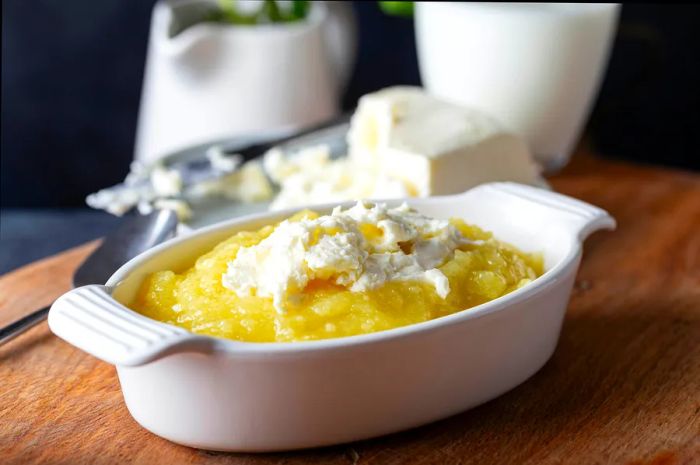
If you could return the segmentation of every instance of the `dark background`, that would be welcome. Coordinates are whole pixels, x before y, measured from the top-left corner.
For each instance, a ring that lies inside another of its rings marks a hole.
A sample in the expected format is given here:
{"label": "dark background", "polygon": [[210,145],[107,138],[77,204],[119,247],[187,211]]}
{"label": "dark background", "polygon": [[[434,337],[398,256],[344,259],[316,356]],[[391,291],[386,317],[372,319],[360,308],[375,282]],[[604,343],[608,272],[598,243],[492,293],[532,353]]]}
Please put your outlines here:
{"label": "dark background", "polygon": [[[131,161],[152,1],[136,0],[32,0],[4,0],[2,24],[2,140],[0,205],[7,207],[81,206],[87,193],[122,180]],[[597,148],[603,155],[697,169],[700,150],[698,139],[700,92],[700,10],[699,6],[624,5],[608,73],[587,131]],[[356,3],[360,42],[355,72],[343,102],[350,109],[360,95],[394,83],[420,84],[411,20],[383,15],[374,2]]]}

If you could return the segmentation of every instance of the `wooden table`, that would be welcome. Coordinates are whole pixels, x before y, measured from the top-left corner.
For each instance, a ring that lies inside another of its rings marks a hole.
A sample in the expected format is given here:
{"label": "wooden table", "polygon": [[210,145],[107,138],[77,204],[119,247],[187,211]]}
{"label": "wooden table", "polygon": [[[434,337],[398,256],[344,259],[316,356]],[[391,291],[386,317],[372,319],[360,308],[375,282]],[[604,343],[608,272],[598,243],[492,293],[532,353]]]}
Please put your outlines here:
{"label": "wooden table", "polygon": [[[689,173],[601,160],[590,156],[579,156],[565,171],[550,180],[557,190],[603,207],[616,217],[620,226],[615,233],[598,233],[586,242],[584,258],[557,350],[545,367],[531,379],[500,398],[465,413],[417,429],[372,440],[315,450],[257,455],[204,452],[173,444],[138,427],[124,406],[114,368],[87,355],[52,336],[44,323],[0,349],[0,464],[30,463],[69,464],[135,463],[290,464],[314,463],[333,464],[552,464],[557,463],[651,465],[700,464],[700,177]],[[50,301],[68,289],[73,269],[94,245],[89,244],[35,263],[0,278],[0,324]]]}

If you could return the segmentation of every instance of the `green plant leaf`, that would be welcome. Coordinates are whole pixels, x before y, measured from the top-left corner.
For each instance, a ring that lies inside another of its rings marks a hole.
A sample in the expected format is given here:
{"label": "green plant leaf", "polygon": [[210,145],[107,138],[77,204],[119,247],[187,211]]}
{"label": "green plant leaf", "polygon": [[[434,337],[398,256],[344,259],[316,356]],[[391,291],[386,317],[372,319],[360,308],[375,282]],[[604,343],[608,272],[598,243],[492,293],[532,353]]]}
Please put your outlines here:
{"label": "green plant leaf", "polygon": [[412,17],[414,12],[414,1],[378,1],[381,10],[385,13],[389,15],[403,17]]}
{"label": "green plant leaf", "polygon": [[261,9],[261,16],[266,19],[270,22],[285,22],[286,18],[282,15],[278,6],[275,0],[265,0]]}
{"label": "green plant leaf", "polygon": [[295,19],[304,19],[308,14],[310,7],[310,2],[307,0],[293,0],[292,3],[292,14]]}
{"label": "green plant leaf", "polygon": [[221,18],[222,22],[228,22],[233,24],[248,25],[252,25],[257,24],[257,14],[249,15],[240,13],[236,7],[236,0],[218,0],[219,6],[221,13]]}
{"label": "green plant leaf", "polygon": [[292,1],[290,8],[280,8],[279,3],[275,0],[264,0],[260,8],[257,12],[250,14],[245,14],[239,11],[236,0],[218,0],[219,9],[216,13],[212,14],[210,20],[220,22],[224,22],[239,25],[253,25],[265,23],[281,23],[298,21],[306,18],[310,9],[310,3],[308,0],[304,1]]}

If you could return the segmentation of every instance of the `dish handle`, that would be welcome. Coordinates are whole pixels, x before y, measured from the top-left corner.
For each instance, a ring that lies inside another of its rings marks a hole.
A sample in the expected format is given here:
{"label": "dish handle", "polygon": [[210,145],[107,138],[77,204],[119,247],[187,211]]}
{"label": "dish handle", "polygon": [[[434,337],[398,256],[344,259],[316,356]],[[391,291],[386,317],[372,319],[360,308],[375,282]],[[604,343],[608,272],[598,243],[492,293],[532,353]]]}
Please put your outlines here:
{"label": "dish handle", "polygon": [[53,333],[73,345],[108,363],[123,366],[136,366],[148,363],[176,352],[210,352],[212,338],[195,335],[183,329],[149,319],[129,309],[112,298],[106,286],[100,285],[89,285],[74,289],[57,299],[49,311],[48,322]]}
{"label": "dish handle", "polygon": [[574,198],[543,189],[511,182],[499,182],[481,185],[464,193],[471,196],[482,194],[490,196],[494,194],[507,197],[506,201],[522,202],[521,207],[526,210],[539,209],[544,213],[543,217],[550,218],[575,235],[582,242],[593,232],[603,229],[614,230],[616,226],[616,221],[608,212],[600,208]]}

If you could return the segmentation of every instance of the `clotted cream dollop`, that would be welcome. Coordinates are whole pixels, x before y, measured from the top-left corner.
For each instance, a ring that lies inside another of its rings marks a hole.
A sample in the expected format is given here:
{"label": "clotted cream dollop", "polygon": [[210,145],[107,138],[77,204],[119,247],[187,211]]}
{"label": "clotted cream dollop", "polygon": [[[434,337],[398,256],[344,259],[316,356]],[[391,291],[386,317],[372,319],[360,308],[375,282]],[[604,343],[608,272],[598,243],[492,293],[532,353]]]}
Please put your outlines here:
{"label": "clotted cream dollop", "polygon": [[272,298],[276,310],[282,314],[312,280],[326,280],[355,292],[360,292],[376,288],[389,281],[423,281],[431,284],[443,300],[450,292],[449,280],[438,268],[451,258],[458,246],[473,242],[467,239],[448,221],[428,217],[412,209],[406,203],[390,209],[386,204],[375,204],[359,201],[352,207],[345,210],[337,206],[330,215],[296,221],[285,220],[278,225],[271,234],[256,245],[240,248],[234,260],[230,261],[221,283],[241,296],[253,295]]}

